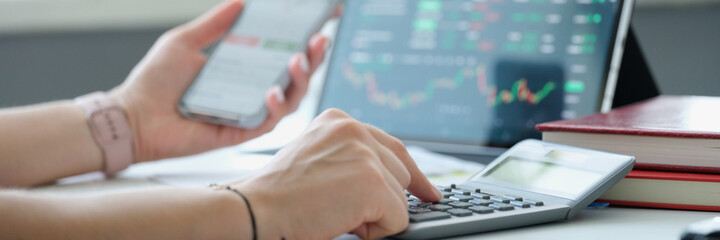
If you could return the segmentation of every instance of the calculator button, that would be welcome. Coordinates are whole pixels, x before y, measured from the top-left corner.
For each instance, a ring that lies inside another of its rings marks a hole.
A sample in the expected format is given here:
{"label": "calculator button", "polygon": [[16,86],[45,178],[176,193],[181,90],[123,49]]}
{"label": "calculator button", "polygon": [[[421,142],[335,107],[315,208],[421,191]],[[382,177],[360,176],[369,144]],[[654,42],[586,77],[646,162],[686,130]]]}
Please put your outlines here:
{"label": "calculator button", "polygon": [[544,205],[543,201],[536,200],[530,199],[524,199],[524,202],[528,203],[534,206],[542,206]]}
{"label": "calculator button", "polygon": [[502,196],[506,199],[507,199],[511,201],[523,201],[523,198],[518,196],[510,195],[506,195]]}
{"label": "calculator button", "polygon": [[475,205],[465,202],[451,202],[453,203],[449,203],[448,205],[453,207],[456,208],[467,208]]}
{"label": "calculator button", "polygon": [[432,205],[432,203],[427,202],[423,202],[413,201],[408,203],[410,206],[424,208],[428,207]]}
{"label": "calculator button", "polygon": [[470,203],[474,205],[489,206],[491,204],[496,203],[494,202],[489,200],[479,199],[473,199],[475,200],[471,200],[467,203]]}
{"label": "calculator button", "polygon": [[513,210],[514,208],[514,206],[508,204],[500,203],[495,203],[488,206],[496,210],[502,211]]}
{"label": "calculator button", "polygon": [[510,204],[517,207],[525,208],[529,208],[531,205],[531,204],[523,202],[517,201],[511,201]]}
{"label": "calculator button", "polygon": [[481,189],[477,188],[476,190],[475,188],[473,192],[477,193],[481,193]]}
{"label": "calculator button", "polygon": [[491,196],[490,199],[491,200],[498,203],[509,203],[510,201],[510,200],[503,198],[505,197],[499,196]]}
{"label": "calculator button", "polygon": [[426,208],[410,207],[408,210],[409,213],[414,214],[429,212],[432,210]]}
{"label": "calculator button", "polygon": [[448,192],[443,192],[443,198],[447,198],[451,196],[454,196],[455,194],[456,193]]}
{"label": "calculator button", "polygon": [[429,209],[433,211],[446,211],[453,208],[453,207],[447,205],[439,204],[435,204],[437,205],[433,205],[428,208]]}
{"label": "calculator button", "polygon": [[447,204],[455,201],[447,198],[443,198],[436,202],[433,203],[436,204]]}
{"label": "calculator button", "polygon": [[437,220],[451,218],[451,215],[448,214],[443,212],[438,212],[432,211],[434,212],[430,212],[415,214],[410,214],[409,217],[409,221],[414,223],[419,222]]}
{"label": "calculator button", "polygon": [[455,187],[456,189],[456,184],[451,184],[450,187],[454,189]]}
{"label": "calculator button", "polygon": [[469,207],[468,210],[470,210],[476,213],[483,214],[491,213],[494,212],[494,209],[489,207],[483,206],[472,206],[474,207]]}
{"label": "calculator button", "polygon": [[449,192],[453,189],[451,187],[447,186],[443,186],[437,185],[436,187],[442,191],[445,192]]}
{"label": "calculator button", "polygon": [[471,196],[479,199],[490,199],[491,196],[487,194],[481,193],[475,193],[471,194]]}
{"label": "calculator button", "polygon": [[472,215],[472,211],[464,209],[449,209],[451,210],[446,211],[452,215],[457,216],[463,217],[461,216],[470,216]]}
{"label": "calculator button", "polygon": [[471,193],[471,191],[470,190],[462,189],[452,189],[452,192],[457,194],[464,195],[470,195]]}
{"label": "calculator button", "polygon": [[473,200],[474,198],[470,196],[460,195],[453,195],[455,196],[451,196],[448,198],[452,200],[466,202],[470,200]]}

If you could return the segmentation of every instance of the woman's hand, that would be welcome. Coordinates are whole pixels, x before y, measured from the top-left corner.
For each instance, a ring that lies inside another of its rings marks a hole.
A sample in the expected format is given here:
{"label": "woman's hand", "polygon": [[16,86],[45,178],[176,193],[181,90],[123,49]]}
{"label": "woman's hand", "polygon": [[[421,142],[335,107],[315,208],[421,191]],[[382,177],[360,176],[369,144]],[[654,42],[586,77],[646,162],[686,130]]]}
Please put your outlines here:
{"label": "woman's hand", "polygon": [[350,231],[363,238],[377,238],[397,233],[405,229],[408,223],[408,207],[404,189],[425,201],[431,202],[438,201],[441,197],[439,190],[431,184],[418,168],[400,141],[376,128],[359,122],[339,110],[333,109],[325,112],[313,121],[303,134],[275,155],[273,162],[258,172],[231,185],[247,196],[256,217],[258,237],[262,239],[329,239]]}
{"label": "woman's hand", "polygon": [[126,109],[134,135],[135,162],[140,162],[193,154],[225,146],[238,144],[268,132],[286,115],[296,110],[307,90],[309,78],[323,60],[329,39],[318,35],[312,37],[309,43],[307,55],[298,53],[289,60],[289,69],[292,80],[288,89],[284,93],[278,85],[270,89],[265,98],[269,114],[267,119],[260,127],[250,130],[205,123],[186,119],[182,117],[175,107],[185,90],[194,79],[208,58],[202,51],[211,44],[217,41],[231,26],[242,10],[244,5],[239,1],[228,1],[191,22],[173,29],[162,35],[142,61],[134,69],[124,83],[110,92],[110,96],[116,100]]}

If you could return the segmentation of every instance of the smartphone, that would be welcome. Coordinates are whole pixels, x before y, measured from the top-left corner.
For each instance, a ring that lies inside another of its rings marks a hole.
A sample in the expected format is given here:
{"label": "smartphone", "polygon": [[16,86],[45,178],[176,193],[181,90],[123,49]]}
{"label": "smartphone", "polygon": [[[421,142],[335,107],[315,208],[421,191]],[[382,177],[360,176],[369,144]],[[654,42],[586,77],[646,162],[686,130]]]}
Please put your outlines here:
{"label": "smartphone", "polygon": [[285,90],[291,81],[288,69],[288,61],[295,52],[305,52],[308,40],[314,33],[318,32],[324,23],[336,10],[339,0],[251,0],[246,2],[245,8],[226,35],[222,38],[211,52],[205,65],[185,92],[178,103],[178,108],[181,114],[190,119],[250,129],[257,127],[265,121],[268,113],[265,102],[265,94],[273,85],[280,85]]}

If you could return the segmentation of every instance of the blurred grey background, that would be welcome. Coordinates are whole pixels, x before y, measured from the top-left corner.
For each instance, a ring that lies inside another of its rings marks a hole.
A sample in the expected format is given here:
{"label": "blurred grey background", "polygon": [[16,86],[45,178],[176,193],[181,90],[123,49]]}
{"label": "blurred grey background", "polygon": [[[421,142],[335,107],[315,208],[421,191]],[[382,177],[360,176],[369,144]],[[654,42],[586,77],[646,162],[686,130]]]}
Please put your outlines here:
{"label": "blurred grey background", "polygon": [[[213,6],[219,0],[58,0],[12,1],[0,0],[0,107],[16,106],[59,99],[66,99],[96,90],[107,90],[123,81],[131,69],[141,58],[160,34],[171,27],[189,20]],[[703,95],[716,96],[720,94],[720,0],[639,0],[636,6],[632,23],[662,94]]]}

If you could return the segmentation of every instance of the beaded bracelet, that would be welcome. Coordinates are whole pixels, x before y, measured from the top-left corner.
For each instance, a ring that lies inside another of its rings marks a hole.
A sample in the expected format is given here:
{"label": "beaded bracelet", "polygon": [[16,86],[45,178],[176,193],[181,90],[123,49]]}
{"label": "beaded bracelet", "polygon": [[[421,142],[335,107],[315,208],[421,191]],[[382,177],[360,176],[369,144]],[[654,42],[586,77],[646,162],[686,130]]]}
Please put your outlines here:
{"label": "beaded bracelet", "polygon": [[215,190],[227,190],[231,191],[235,193],[243,199],[246,205],[251,219],[251,223],[253,235],[252,240],[257,240],[257,237],[256,224],[253,212],[249,201],[241,192],[236,189],[229,186],[221,186],[217,184],[211,184],[209,187]]}

